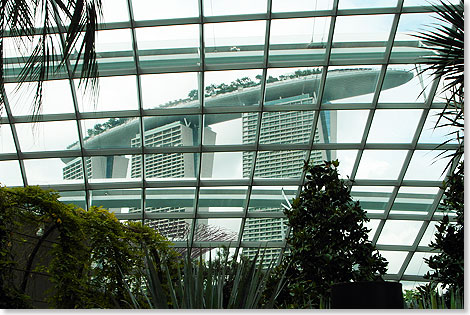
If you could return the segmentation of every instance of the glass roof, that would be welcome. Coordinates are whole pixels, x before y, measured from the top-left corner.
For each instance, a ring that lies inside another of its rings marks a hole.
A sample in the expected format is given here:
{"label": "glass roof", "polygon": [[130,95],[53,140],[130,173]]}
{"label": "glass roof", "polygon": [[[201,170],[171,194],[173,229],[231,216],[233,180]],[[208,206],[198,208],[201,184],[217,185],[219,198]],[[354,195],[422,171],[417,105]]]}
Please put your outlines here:
{"label": "glass roof", "polygon": [[[310,1],[254,0],[246,1],[198,0],[172,1],[128,0],[105,0],[104,21],[97,36],[97,49],[100,74],[100,92],[95,104],[79,87],[78,74],[57,73],[44,87],[44,105],[38,123],[31,123],[31,94],[26,86],[16,89],[16,76],[21,68],[13,51],[6,51],[6,106],[0,117],[0,183],[9,186],[38,185],[60,191],[62,201],[86,208],[97,205],[109,208],[120,220],[141,220],[165,234],[179,247],[191,246],[204,248],[226,245],[250,254],[260,246],[272,248],[273,260],[285,247],[286,226],[281,204],[297,195],[303,181],[302,166],[306,158],[315,163],[328,159],[339,159],[341,176],[352,184],[352,196],[359,201],[370,217],[370,238],[390,264],[386,279],[417,283],[427,270],[422,258],[430,255],[429,243],[435,231],[435,223],[443,216],[436,210],[443,193],[440,187],[446,173],[447,160],[436,158],[441,151],[433,151],[437,144],[447,140],[448,132],[433,129],[436,113],[445,106],[443,100],[435,96],[440,84],[422,71],[417,58],[430,54],[412,34],[428,29],[430,23],[438,23],[426,1],[396,0],[379,1],[351,0]],[[209,240],[198,232],[205,225],[217,226],[221,231]],[[455,150],[456,143],[450,142],[439,149]]]}

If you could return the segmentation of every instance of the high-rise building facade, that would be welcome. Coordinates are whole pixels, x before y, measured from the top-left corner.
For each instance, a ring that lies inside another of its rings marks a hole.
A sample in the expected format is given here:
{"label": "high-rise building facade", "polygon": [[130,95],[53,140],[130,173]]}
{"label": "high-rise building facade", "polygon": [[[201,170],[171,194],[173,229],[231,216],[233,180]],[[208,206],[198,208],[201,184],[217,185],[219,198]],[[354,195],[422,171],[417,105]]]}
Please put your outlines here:
{"label": "high-rise building facade", "polygon": [[[259,138],[259,143],[273,144],[296,143],[305,143],[309,141],[314,119],[314,111],[284,111],[282,112],[267,112],[263,113]],[[305,151],[299,150],[291,150],[287,151],[258,151],[256,159],[256,165],[254,171],[254,178],[286,178],[299,177],[302,170],[305,157]],[[243,241],[257,241],[268,242],[286,240],[287,226],[284,218],[247,218],[244,230]],[[333,112],[321,112],[314,138],[314,142],[329,141],[336,121]],[[257,114],[253,113],[247,113],[242,116],[243,130],[243,143],[253,142],[256,135]],[[273,103],[281,105],[311,103],[315,99],[306,93],[298,96],[267,102],[266,106]],[[320,163],[327,159],[334,158],[334,153],[323,150],[316,150],[311,152],[310,163]],[[263,249],[264,255],[263,265],[268,266],[272,260],[277,259],[281,249],[268,249]],[[244,154],[243,161],[243,169],[244,177],[249,177],[252,168],[253,154],[249,152]],[[275,208],[265,207],[250,207],[247,211],[277,212],[281,206]],[[254,257],[259,249],[255,248],[243,248],[243,254],[249,257]]]}
{"label": "high-rise building facade", "polygon": [[[196,170],[198,164],[195,158],[195,154],[189,153],[175,153],[149,154],[145,156],[145,178],[175,178],[196,177]],[[144,132],[144,146],[149,147],[165,147],[190,146],[194,144],[195,130],[181,121],[176,121]],[[183,240],[187,236],[189,221],[184,219],[158,219],[147,221],[147,224],[169,239],[172,240]],[[138,178],[142,176],[142,164],[140,155],[133,155],[131,159],[131,178]],[[146,207],[145,211],[150,213],[155,212],[186,212],[191,210],[181,207]],[[208,176],[212,173],[213,153],[210,158],[204,160],[201,171]],[[205,143],[214,144],[216,135],[208,126],[204,130],[204,139]],[[131,139],[131,147],[140,147],[141,142],[140,133]],[[132,208],[130,212],[141,211]]]}

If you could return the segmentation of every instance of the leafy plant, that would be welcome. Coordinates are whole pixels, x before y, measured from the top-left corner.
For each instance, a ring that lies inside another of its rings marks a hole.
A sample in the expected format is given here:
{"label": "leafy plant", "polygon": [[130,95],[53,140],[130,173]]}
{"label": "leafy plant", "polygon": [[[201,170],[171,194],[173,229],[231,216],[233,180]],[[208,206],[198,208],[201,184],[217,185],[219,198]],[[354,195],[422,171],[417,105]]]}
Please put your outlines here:
{"label": "leafy plant", "polygon": [[[7,64],[16,64],[22,69],[18,76],[18,83],[35,82],[35,94],[32,115],[38,115],[41,109],[43,85],[46,80],[50,79],[50,75],[58,71],[67,71],[69,62],[73,68],[69,70],[74,72],[80,68],[80,83],[84,83],[86,87],[91,86],[92,92],[97,92],[98,65],[96,60],[95,37],[98,26],[98,19],[101,15],[101,0],[3,0],[0,5],[0,52],[2,56],[0,63],[0,111],[5,103],[4,90]],[[15,58],[3,59],[6,47],[17,50],[21,58]],[[7,38],[11,39],[12,45],[7,46]],[[53,33],[54,28],[62,33]]]}
{"label": "leafy plant", "polygon": [[404,296],[405,306],[409,309],[464,309],[464,296],[463,291],[453,288],[449,289],[445,294],[440,294],[436,284],[428,284],[426,285],[420,286],[415,290],[406,290]]}
{"label": "leafy plant", "polygon": [[440,206],[440,210],[446,213],[450,213],[454,212],[457,216],[455,225],[451,223],[447,214],[443,218],[437,227],[436,238],[430,245],[433,249],[440,252],[426,260],[427,264],[434,271],[426,273],[425,277],[432,280],[432,282],[442,284],[443,288],[449,288],[459,290],[463,293],[464,287],[464,162],[459,165],[457,172],[446,181],[444,187],[445,191],[443,200]]}
{"label": "leafy plant", "polygon": [[[182,265],[177,266],[176,276],[172,276],[166,260],[155,251],[147,256],[147,267],[145,271],[147,280],[147,293],[149,297],[149,308],[202,309],[235,309],[271,308],[282,284],[282,278],[276,285],[271,296],[267,298],[263,295],[265,291],[267,282],[271,272],[271,267],[265,270],[262,266],[263,256],[258,253],[252,261],[245,257],[241,257],[239,262],[236,255],[229,258],[229,250],[224,250],[215,260],[211,260],[211,253],[207,262],[203,260],[202,255],[197,259],[193,260],[188,249],[183,257]],[[133,299],[136,309],[142,306]],[[164,290],[164,283],[169,291]]]}
{"label": "leafy plant", "polygon": [[284,211],[288,219],[288,225],[292,228],[287,240],[290,252],[286,256],[279,270],[287,270],[286,279],[287,283],[278,302],[278,307],[292,307],[297,308],[312,307],[319,308],[321,303],[329,300],[332,284],[341,282],[381,280],[381,276],[386,272],[387,263],[368,239],[368,230],[363,224],[368,221],[365,211],[361,209],[359,202],[353,202],[348,188],[340,178],[337,170],[338,160],[314,166],[305,163],[304,169],[307,173],[305,183],[299,197],[293,200],[292,207]]}
{"label": "leafy plant", "polygon": [[[88,211],[58,202],[58,193],[43,190],[38,187],[14,188],[0,187],[0,213],[2,217],[0,224],[1,241],[0,274],[2,279],[0,295],[8,297],[7,301],[18,301],[4,305],[7,308],[32,306],[28,301],[26,289],[34,285],[30,285],[30,275],[38,271],[49,276],[51,287],[47,301],[52,308],[118,308],[127,307],[130,302],[127,290],[123,281],[123,276],[139,302],[145,303],[145,298],[140,294],[143,281],[143,275],[135,271],[143,268],[146,253],[142,246],[151,251],[157,250],[166,255],[170,261],[176,260],[177,253],[169,248],[169,242],[149,227],[143,225],[139,222],[119,222],[114,215],[105,209],[93,207]],[[25,271],[15,274],[21,278],[10,276],[12,271],[20,266]],[[53,241],[52,249],[44,246],[44,241],[50,236],[54,237],[48,241]],[[34,240],[29,248],[22,240],[23,236]],[[37,253],[40,249],[47,258],[43,264]],[[28,262],[20,260],[24,256]],[[41,277],[41,281],[48,281]]]}

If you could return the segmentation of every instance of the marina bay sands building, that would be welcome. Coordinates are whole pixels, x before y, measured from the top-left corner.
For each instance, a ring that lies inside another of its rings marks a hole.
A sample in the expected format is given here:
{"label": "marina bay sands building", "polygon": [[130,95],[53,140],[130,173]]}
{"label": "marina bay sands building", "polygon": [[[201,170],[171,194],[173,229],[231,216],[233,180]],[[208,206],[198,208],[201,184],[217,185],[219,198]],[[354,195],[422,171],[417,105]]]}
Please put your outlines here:
{"label": "marina bay sands building", "polygon": [[[102,156],[86,158],[86,170],[88,178],[123,178],[128,174],[132,178],[142,178],[142,167],[145,167],[145,178],[195,178],[199,160],[192,154],[174,152],[168,153],[146,154],[142,164],[142,155],[120,156]],[[259,136],[257,129],[258,113],[251,112],[234,115],[230,119],[241,119],[242,129],[242,144],[248,144],[257,141],[263,144],[300,144],[309,142],[315,119],[314,111],[306,110],[270,111],[263,114]],[[182,116],[164,118],[154,116],[146,120],[143,145],[147,147],[178,147],[191,146],[197,143],[198,134],[197,127],[198,122]],[[305,74],[272,82],[267,84],[265,106],[296,106],[315,104],[320,74]],[[271,151],[258,151],[255,165],[253,178],[286,178],[298,176],[302,169],[305,158],[305,152],[301,150],[275,150]],[[283,218],[247,218],[241,242],[285,242],[287,228]],[[367,69],[332,72],[329,77],[330,81],[337,84],[333,92],[326,88],[324,98],[334,99],[368,92],[357,88],[352,92],[347,89],[348,80],[364,81],[364,86],[376,76],[375,70]],[[126,121],[92,136],[84,141],[93,142],[114,141],[127,139],[131,148],[141,148],[142,142],[134,119]],[[148,220],[148,224],[173,241],[184,240],[190,220],[181,218]],[[336,141],[336,111],[320,111],[313,139],[314,143],[327,143]],[[207,103],[232,104],[236,99],[248,104],[254,101],[253,95],[257,87],[249,87],[207,98]],[[311,150],[309,159],[311,164],[337,158],[334,150]],[[76,160],[69,160],[63,170],[64,179],[78,179],[82,176],[79,171],[81,164]],[[182,207],[145,207],[145,213],[189,213],[191,208]],[[206,178],[211,177],[213,170],[213,153],[206,153],[201,163],[201,177]],[[249,178],[253,163],[253,152],[244,151],[242,161],[243,177]],[[217,135],[208,124],[203,129],[203,144],[208,145],[215,145]],[[249,212],[277,212],[281,207],[280,203],[273,207],[249,207]],[[266,249],[264,263],[267,265],[278,256],[279,249]],[[396,71],[397,83],[409,79],[409,75]],[[255,256],[257,248],[243,248],[243,253],[248,256]],[[129,207],[126,211],[133,213],[141,212],[139,207]],[[199,218],[198,223],[212,223]],[[118,213],[124,210],[111,208]],[[208,211],[207,207],[199,211]]]}

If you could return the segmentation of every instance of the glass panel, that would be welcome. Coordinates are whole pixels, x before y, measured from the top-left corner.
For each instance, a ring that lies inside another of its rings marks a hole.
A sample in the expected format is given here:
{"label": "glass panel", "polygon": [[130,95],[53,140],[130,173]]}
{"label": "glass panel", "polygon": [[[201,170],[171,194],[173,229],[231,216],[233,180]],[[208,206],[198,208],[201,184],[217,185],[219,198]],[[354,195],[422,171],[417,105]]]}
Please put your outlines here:
{"label": "glass panel", "polygon": [[[380,67],[372,65],[368,66],[329,67],[324,89],[322,103],[326,103],[330,102],[335,103],[371,103],[375,92],[380,71]],[[354,81],[354,85],[350,83]]]}
{"label": "glass panel", "polygon": [[205,31],[204,35],[206,59],[206,65],[228,65],[254,63],[262,64],[263,60],[266,25],[266,21],[243,21],[241,22],[233,22],[205,24]]}
{"label": "glass panel", "polygon": [[[77,94],[79,107],[81,112],[112,111],[138,109],[137,97],[136,78],[135,76],[121,76],[117,77],[101,77],[99,81],[99,95],[95,103],[89,94],[83,94],[83,88],[80,88]],[[79,80],[75,80],[75,85],[78,86]]]}
{"label": "glass panel", "polygon": [[167,71],[171,68],[179,68],[183,66],[199,66],[200,59],[199,54],[200,37],[199,32],[199,26],[196,24],[184,25],[166,26],[139,28],[136,29],[136,35],[139,52],[139,56],[140,66],[145,69],[164,69]]}
{"label": "glass panel", "polygon": [[403,220],[387,220],[382,230],[379,238],[376,244],[393,245],[412,245],[414,242],[423,222],[419,221]]}
{"label": "glass panel", "polygon": [[[404,6],[429,6],[430,4],[428,0],[405,0],[404,2]],[[450,0],[445,3],[449,3],[458,4],[460,0]]]}
{"label": "glass panel", "polygon": [[[453,152],[445,152],[441,150],[427,151],[429,150],[415,150],[404,178],[406,180],[442,180],[446,174],[447,166],[450,158],[446,156]],[[439,154],[443,154],[440,157]]]}
{"label": "glass panel", "polygon": [[420,243],[419,241],[419,246],[429,246],[431,242],[434,242],[436,238],[435,235],[437,231],[437,227],[439,223],[435,221],[430,221],[428,226],[427,227],[425,232],[422,237]]}
{"label": "glass panel", "polygon": [[188,72],[186,73],[156,74],[142,75],[141,78],[143,106],[145,109],[160,108],[168,108],[195,107],[199,107],[198,94],[198,72]]}
{"label": "glass panel", "polygon": [[238,15],[260,13],[265,13],[267,10],[267,0],[239,0],[235,2],[230,0],[219,0],[215,1],[211,0],[204,0],[203,3],[204,15],[207,16],[234,15]]}
{"label": "glass panel", "polygon": [[332,9],[333,4],[333,0],[314,1],[294,0],[287,1],[281,0],[272,0],[272,12],[285,12],[304,11],[308,11],[327,10]]}
{"label": "glass panel", "polygon": [[325,59],[326,43],[330,26],[330,17],[316,17],[314,18],[284,19],[278,20],[272,20],[271,25],[270,42],[269,61],[271,65],[289,65],[293,62],[301,62],[309,64],[319,64]]}
{"label": "glass panel", "polygon": [[241,218],[224,218],[222,219],[200,219],[196,220],[196,228],[194,238],[195,241],[209,242],[214,241],[237,241],[241,223]]}
{"label": "glass panel", "polygon": [[108,30],[98,31],[96,37],[96,49],[97,53],[107,52],[126,51],[132,51],[132,40],[131,33],[129,29],[118,29],[116,30]]}
{"label": "glass panel", "polygon": [[340,0],[338,5],[338,9],[348,9],[369,8],[391,7],[393,7],[397,5],[397,0],[387,0],[375,1],[353,0],[347,0],[349,1]]}
{"label": "glass panel", "polygon": [[[83,165],[81,156],[76,158],[63,158],[62,161],[65,165],[62,170],[62,173],[63,179],[68,180],[83,179]],[[88,175],[89,177],[92,171],[92,168],[88,166],[89,163],[87,163],[87,177]],[[87,159],[90,160],[90,158]]]}
{"label": "glass panel", "polygon": [[296,196],[298,191],[298,187],[294,186],[253,186],[249,202],[249,211],[274,212],[282,212],[284,208],[282,204],[290,208],[292,201]]}
{"label": "glass panel", "polygon": [[264,112],[262,117],[261,126],[261,134],[259,140],[260,143],[273,144],[305,143],[309,142],[310,135],[312,128],[314,117],[314,111],[286,111],[282,112]]}
{"label": "glass panel", "polygon": [[145,195],[146,199],[146,211],[155,212],[192,212],[194,208],[193,208],[196,188],[178,188],[148,188]]}
{"label": "glass panel", "polygon": [[385,186],[353,186],[351,190],[351,195],[353,199],[359,201],[361,208],[370,213],[384,213],[389,202],[393,187]]}
{"label": "glass panel", "polygon": [[419,275],[424,276],[428,271],[432,271],[424,260],[425,258],[429,259],[430,257],[435,255],[435,254],[419,252],[415,252],[412,258],[409,263],[408,267],[406,268],[405,275]]}
{"label": "glass panel", "polygon": [[[436,123],[439,118],[438,114],[439,114],[443,111],[439,109],[433,109],[429,111],[429,112],[422,130],[418,143],[433,143],[438,144],[443,143],[449,141],[448,143],[457,143],[456,136],[455,132],[459,131],[459,129],[455,127],[450,126],[436,127]],[[439,126],[449,123],[444,119],[440,119]],[[461,129],[460,131],[461,135],[462,133]]]}
{"label": "glass panel", "polygon": [[269,241],[281,241],[285,240],[286,236],[287,228],[287,219],[281,218],[247,218],[245,224],[242,241],[260,241],[264,242]]}
{"label": "glass panel", "polygon": [[390,65],[387,69],[378,103],[424,103],[428,96],[431,85],[431,78],[427,71],[419,76],[417,74],[420,70],[413,65]]}
{"label": "glass panel", "polygon": [[12,135],[10,125],[4,124],[0,124],[0,153],[11,153],[16,152],[16,149]]}
{"label": "glass panel", "polygon": [[321,68],[284,68],[276,69],[272,68],[267,70],[267,76],[265,98],[265,105],[268,106],[275,105],[298,104],[316,104],[316,98],[320,84],[321,72]]}
{"label": "glass panel", "polygon": [[[253,152],[215,152],[213,153],[202,153],[202,161],[203,165],[207,168],[211,167],[213,170],[213,172],[209,172],[209,170],[206,170],[201,174],[202,178],[234,179],[248,178],[249,172],[244,172],[243,163],[244,159],[243,158],[245,155]],[[248,165],[245,167],[248,168]]]}
{"label": "glass panel", "polygon": [[83,171],[81,157],[75,158],[54,158],[40,159],[24,160],[24,164],[28,182],[29,185],[37,185],[60,184],[83,183]]}
{"label": "glass panel", "polygon": [[[345,179],[350,178],[357,155],[358,150],[331,150],[330,156],[328,156],[328,149],[326,152],[327,160],[334,160],[338,159],[339,163],[338,171],[341,179]],[[321,160],[317,158],[317,162],[322,162],[326,159]]]}
{"label": "glass panel", "polygon": [[59,192],[60,196],[58,200],[63,203],[68,204],[72,204],[79,207],[83,209],[86,209],[86,196],[85,191],[62,191],[64,192]]}
{"label": "glass panel", "polygon": [[[74,110],[70,84],[68,80],[55,80],[44,82],[42,96],[42,103],[40,113],[43,114],[73,113]],[[33,114],[34,95],[36,91],[37,85],[33,83],[25,83],[18,89],[18,84],[6,84],[5,87],[10,107],[13,115],[29,115]]]}
{"label": "glass panel", "polygon": [[261,88],[262,70],[258,69],[254,69],[252,70],[213,71],[209,72],[206,72],[204,77],[205,93],[205,106],[240,106],[259,105],[261,97]]}
{"label": "glass panel", "polygon": [[[435,24],[441,24],[443,23],[436,19],[437,15],[434,13],[417,13],[405,14],[407,13],[400,15],[400,18],[391,54],[391,58],[418,58],[432,54],[429,50],[422,49],[418,43],[419,39],[413,36],[422,32],[426,33],[431,30],[430,25]],[[425,4],[429,6],[429,3]]]}
{"label": "glass panel", "polygon": [[277,260],[278,260],[281,249],[279,248],[264,247],[264,244],[259,247],[246,247],[242,248],[241,254],[246,257],[253,261],[258,252],[258,262],[261,262],[261,259],[263,259],[262,262],[263,268],[267,268],[276,266]]}
{"label": "glass panel", "polygon": [[245,204],[246,196],[248,189],[246,186],[238,186],[236,187],[201,187],[199,193],[199,202],[198,204],[199,208],[198,212],[219,212],[224,211],[235,212],[239,212],[243,211],[243,205]]}
{"label": "glass panel", "polygon": [[400,187],[400,189],[392,207],[391,214],[405,214],[426,215],[430,210],[435,198],[439,188],[435,187]]}
{"label": "glass panel", "polygon": [[402,167],[407,151],[403,150],[364,150],[355,179],[382,179],[397,180]]}
{"label": "glass panel", "polygon": [[367,229],[371,229],[370,230],[368,233],[368,240],[371,241],[372,241],[378,226],[380,222],[380,220],[370,220],[369,222],[365,222],[364,224]]}
{"label": "glass panel", "polygon": [[413,139],[418,124],[422,114],[422,110],[412,110],[408,109],[398,110],[392,110],[386,109],[382,110],[378,109],[375,112],[367,140],[367,143],[410,143]]}
{"label": "glass panel", "polygon": [[87,172],[87,177],[91,183],[101,183],[121,181],[125,178],[127,182],[136,181],[131,176],[133,169],[138,166],[134,164],[131,165],[131,155],[110,155],[108,156],[99,156],[85,157],[85,160]]}
{"label": "glass panel", "polygon": [[333,44],[331,54],[331,60],[334,61],[339,59],[344,60],[363,60],[380,59],[384,57],[385,48],[391,28],[394,16],[390,14],[386,15],[369,15],[347,16],[337,16],[333,38]]}
{"label": "glass panel", "polygon": [[[197,178],[197,172],[198,166],[197,159],[199,155],[191,153],[164,153],[160,154],[146,154],[145,158],[146,178]],[[141,167],[132,167],[131,172],[131,177],[141,177]],[[131,159],[132,163],[137,163],[140,159],[140,155],[136,156],[134,154]],[[203,170],[211,171],[211,168],[203,166]]]}
{"label": "glass panel", "polygon": [[144,20],[165,19],[169,19],[191,17],[195,17],[199,15],[198,4],[198,0],[181,0],[173,2],[174,1],[154,0],[133,0],[132,4],[134,15],[135,20]]}
{"label": "glass panel", "polygon": [[128,9],[126,0],[101,0],[102,2],[103,19],[105,23],[119,22],[124,21],[128,21],[129,19]]}
{"label": "glass panel", "polygon": [[53,122],[47,122],[27,123],[15,124],[21,150],[24,152],[31,151],[44,151],[59,150],[72,149],[71,144],[78,141],[78,133],[76,121],[57,121]]}
{"label": "glass panel", "polygon": [[[91,119],[81,120],[82,132],[84,139],[84,147],[87,149],[97,149],[120,148],[140,147],[140,141],[132,142],[133,140],[139,132],[139,120],[131,118],[112,118],[106,119]],[[78,144],[74,144],[71,148],[77,148]]]}
{"label": "glass panel", "polygon": [[[180,241],[187,242],[190,231],[190,225],[192,220],[190,219],[147,219],[144,224],[154,229],[159,233],[170,241]],[[180,251],[180,248],[175,250]]]}
{"label": "glass panel", "polygon": [[[288,151],[259,151],[257,155],[254,176],[256,178],[299,178],[302,173],[306,151],[294,150],[290,150]],[[246,168],[244,164],[244,170]]]}
{"label": "glass panel", "polygon": [[[203,131],[203,144],[206,145],[212,144],[219,145],[223,145],[244,144],[253,143],[255,139],[254,134],[256,131],[257,119],[258,113],[236,113],[232,114],[210,114],[204,115],[204,126],[206,127]],[[209,130],[215,133],[215,144],[210,136],[212,134]]]}
{"label": "glass panel", "polygon": [[[200,137],[200,115],[185,115],[183,116],[158,116],[144,117],[145,139],[144,145],[147,147],[166,147],[199,145]],[[208,144],[213,144],[217,135],[209,128],[205,128],[205,137]],[[137,134],[131,141],[133,147],[136,147],[140,145],[140,134]]]}
{"label": "glass panel", "polygon": [[17,160],[13,160],[15,161],[0,161],[0,185],[11,186],[23,186],[23,180],[21,174],[19,163]]}
{"label": "glass panel", "polygon": [[[369,110],[334,110],[328,111],[321,111],[320,122],[323,125],[328,126],[328,120],[330,125],[330,133],[326,133],[330,135],[327,139],[329,143],[360,143],[363,135],[366,122],[369,114]],[[320,136],[320,143],[326,143],[324,138]]]}
{"label": "glass panel", "polygon": [[385,251],[379,250],[380,255],[381,255],[389,262],[388,267],[387,274],[397,274],[399,271],[408,253],[409,252],[397,251]]}
{"label": "glass panel", "polygon": [[102,207],[110,210],[110,212],[119,213],[132,213],[141,212],[142,189],[106,189],[104,190],[91,190],[90,193],[91,205],[94,206],[102,206]]}

